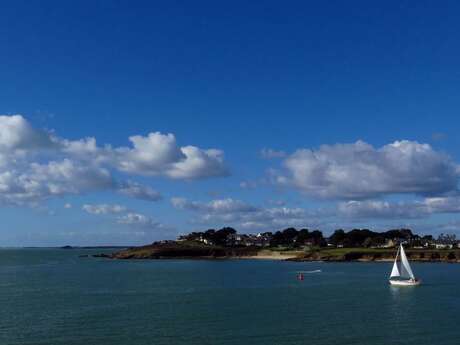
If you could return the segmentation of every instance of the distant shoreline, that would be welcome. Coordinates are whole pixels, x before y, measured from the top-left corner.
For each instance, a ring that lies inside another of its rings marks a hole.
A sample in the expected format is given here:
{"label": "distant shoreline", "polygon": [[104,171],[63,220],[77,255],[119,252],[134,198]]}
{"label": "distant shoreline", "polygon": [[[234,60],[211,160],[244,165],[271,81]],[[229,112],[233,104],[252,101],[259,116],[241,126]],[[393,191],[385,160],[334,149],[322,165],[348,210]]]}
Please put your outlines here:
{"label": "distant shoreline", "polygon": [[134,246],[127,246],[129,245],[122,246],[118,246],[116,245],[112,246],[108,245],[110,246],[0,246],[0,249],[123,249],[132,247]]}
{"label": "distant shoreline", "polygon": [[[165,244],[154,244],[145,246],[128,248],[109,254],[101,253],[92,256],[120,260],[153,259],[207,259],[211,260],[232,259],[246,259],[309,262],[385,262],[393,261],[396,253],[395,249],[365,248],[295,248],[291,249],[246,247],[226,247],[205,245],[197,243],[170,242]],[[406,249],[407,255],[411,261],[420,262],[437,262],[460,263],[460,249]]]}

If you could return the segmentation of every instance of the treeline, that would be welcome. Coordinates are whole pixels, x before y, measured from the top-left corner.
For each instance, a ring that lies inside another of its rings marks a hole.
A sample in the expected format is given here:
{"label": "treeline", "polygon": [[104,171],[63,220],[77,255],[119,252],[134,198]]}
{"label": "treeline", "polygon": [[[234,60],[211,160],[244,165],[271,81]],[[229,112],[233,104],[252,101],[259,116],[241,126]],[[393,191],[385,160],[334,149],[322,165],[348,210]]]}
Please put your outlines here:
{"label": "treeline", "polygon": [[311,231],[307,229],[296,230],[295,228],[288,228],[274,234],[270,242],[270,246],[289,245],[296,247],[306,245],[323,247],[327,245],[349,247],[372,247],[383,246],[389,243],[389,241],[403,241],[414,245],[422,245],[426,241],[432,241],[433,237],[430,235],[422,237],[413,234],[412,230],[408,229],[393,229],[383,232],[377,232],[366,229],[354,229],[347,232],[342,229],[338,229],[329,237],[324,237],[322,232],[318,230]]}
{"label": "treeline", "polygon": [[237,231],[233,228],[229,227],[225,227],[218,230],[213,229],[209,229],[203,232],[193,232],[189,234],[184,236],[180,236],[179,239],[193,241],[197,241],[209,243],[214,245],[223,246],[230,245],[237,233]]}
{"label": "treeline", "polygon": [[368,229],[356,229],[346,232],[342,229],[338,229],[329,237],[328,241],[331,245],[347,247],[369,247],[382,246],[388,243],[388,241],[404,241],[412,244],[413,245],[417,245],[416,241],[420,241],[420,246],[423,239],[432,241],[433,239],[432,235],[422,237],[414,235],[410,229],[394,229],[383,232],[375,232]]}
{"label": "treeline", "polygon": [[354,229],[347,232],[342,229],[338,229],[330,237],[324,237],[320,230],[298,229],[292,227],[277,231],[275,233],[269,232],[260,233],[256,235],[250,234],[238,234],[234,228],[229,227],[225,227],[218,230],[210,229],[203,232],[193,232],[187,235],[181,236],[177,240],[199,241],[204,243],[221,246],[268,246],[272,247],[283,246],[295,247],[310,246],[316,246],[323,247],[327,246],[350,247],[376,247],[390,245],[399,242],[404,242],[414,246],[422,246],[426,243],[434,240],[431,235],[421,237],[415,234],[409,229],[394,229],[383,232],[377,232],[366,229]]}
{"label": "treeline", "polygon": [[322,231],[316,230],[311,231],[308,229],[304,229],[298,230],[292,227],[284,230],[275,232],[272,236],[270,242],[270,246],[291,246],[298,247],[307,245],[314,246],[326,246],[327,242],[323,235]]}

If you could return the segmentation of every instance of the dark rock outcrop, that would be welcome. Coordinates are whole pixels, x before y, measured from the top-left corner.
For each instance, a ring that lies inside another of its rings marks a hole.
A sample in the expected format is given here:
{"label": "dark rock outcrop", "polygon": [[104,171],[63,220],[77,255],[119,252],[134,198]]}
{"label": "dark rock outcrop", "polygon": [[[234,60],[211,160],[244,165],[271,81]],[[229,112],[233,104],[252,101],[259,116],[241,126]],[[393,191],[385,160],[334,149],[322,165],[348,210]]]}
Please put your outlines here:
{"label": "dark rock outcrop", "polygon": [[106,257],[114,259],[176,259],[181,258],[194,259],[192,258],[201,259],[237,258],[257,255],[258,249],[249,247],[231,248],[216,246],[212,246],[195,243],[185,243],[175,242],[177,243],[155,244],[139,247],[128,248],[128,249],[113,253],[110,255],[100,254],[96,257]]}

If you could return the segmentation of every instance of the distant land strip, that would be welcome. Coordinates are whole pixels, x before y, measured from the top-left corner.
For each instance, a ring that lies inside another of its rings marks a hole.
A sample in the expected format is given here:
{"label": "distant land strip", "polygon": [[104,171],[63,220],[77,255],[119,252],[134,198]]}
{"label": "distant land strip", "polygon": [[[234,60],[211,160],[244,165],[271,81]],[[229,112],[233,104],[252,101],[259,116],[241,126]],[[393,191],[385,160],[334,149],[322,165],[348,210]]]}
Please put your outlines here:
{"label": "distant land strip", "polygon": [[401,243],[405,246],[409,260],[425,262],[460,262],[460,243],[454,235],[440,234],[437,239],[430,235],[419,236],[408,229],[393,229],[382,232],[377,232],[366,229],[356,229],[346,232],[341,229],[336,230],[330,237],[324,237],[322,232],[318,230],[288,228],[274,233],[266,232],[255,234],[239,234],[235,229],[227,227],[218,230],[210,229],[203,232],[195,232],[179,236],[176,241],[168,240],[160,241],[144,246],[128,248],[109,254],[100,254],[95,256],[116,259],[227,259],[241,258],[304,261],[389,261],[394,259],[396,252],[395,248]]}

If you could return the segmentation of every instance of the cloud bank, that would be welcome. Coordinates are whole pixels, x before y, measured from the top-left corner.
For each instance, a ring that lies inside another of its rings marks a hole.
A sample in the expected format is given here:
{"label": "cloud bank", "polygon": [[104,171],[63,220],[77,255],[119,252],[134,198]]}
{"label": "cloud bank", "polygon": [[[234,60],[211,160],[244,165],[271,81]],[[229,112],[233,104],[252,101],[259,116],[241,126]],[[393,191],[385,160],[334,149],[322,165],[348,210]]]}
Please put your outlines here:
{"label": "cloud bank", "polygon": [[171,203],[177,209],[193,212],[196,216],[192,222],[196,224],[212,226],[231,225],[242,229],[271,231],[291,226],[312,228],[336,223],[342,226],[358,221],[380,220],[423,219],[435,214],[453,214],[460,213],[460,196],[448,197],[425,198],[420,200],[401,202],[393,202],[377,200],[346,201],[327,208],[318,208],[308,209],[300,207],[261,207],[248,204],[242,201],[229,198],[225,199],[218,199],[207,202],[191,201],[185,198],[172,198]]}
{"label": "cloud bank", "polygon": [[425,218],[434,214],[451,214],[460,213],[460,196],[452,196],[450,197],[434,197],[421,200],[407,202],[392,202],[376,200],[354,201],[343,202],[338,205],[338,213],[342,216],[354,219],[398,219]]}
{"label": "cloud bank", "polygon": [[293,187],[312,197],[331,199],[351,199],[356,200],[374,198],[392,194],[405,194],[409,193],[425,196],[434,196],[456,191],[460,169],[458,164],[454,163],[450,157],[433,149],[430,145],[411,141],[397,141],[379,148],[374,147],[362,141],[350,144],[325,145],[316,150],[301,149],[288,156],[283,162],[283,171],[275,173],[273,177],[275,184]]}
{"label": "cloud bank", "polygon": [[136,135],[128,138],[132,146],[124,147],[98,146],[95,138],[90,137],[74,140],[59,137],[54,133],[35,128],[22,115],[0,116],[0,204],[13,205],[33,205],[52,197],[109,190],[131,197],[151,201],[161,200],[160,193],[151,188],[129,180],[118,180],[114,178],[114,172],[118,172],[122,176],[163,176],[167,178],[189,180],[225,176],[229,173],[224,161],[223,151],[215,149],[203,149],[193,146],[179,146],[174,135],[157,132],[150,133],[146,136]]}
{"label": "cloud bank", "polygon": [[207,203],[195,201],[190,201],[185,198],[172,198],[171,203],[175,208],[195,212],[198,216],[193,222],[201,225],[220,226],[221,224],[232,225],[242,229],[251,230],[264,230],[269,231],[283,227],[293,226],[308,227],[313,227],[318,225],[320,216],[325,216],[326,212],[322,210],[309,211],[302,208],[276,207],[267,208],[254,206],[239,200],[235,200],[230,198],[213,200]]}
{"label": "cloud bank", "polygon": [[115,204],[116,205],[102,204],[93,205],[91,204],[86,204],[82,206],[82,209],[88,213],[96,215],[115,214],[117,214],[122,213],[127,211],[127,208],[123,206]]}
{"label": "cloud bank", "polygon": [[135,212],[124,206],[116,204],[86,204],[82,206],[82,210],[90,214],[99,216],[106,215],[115,215],[116,223],[128,225],[152,230],[165,228],[161,223],[155,221],[150,217],[140,213]]}

